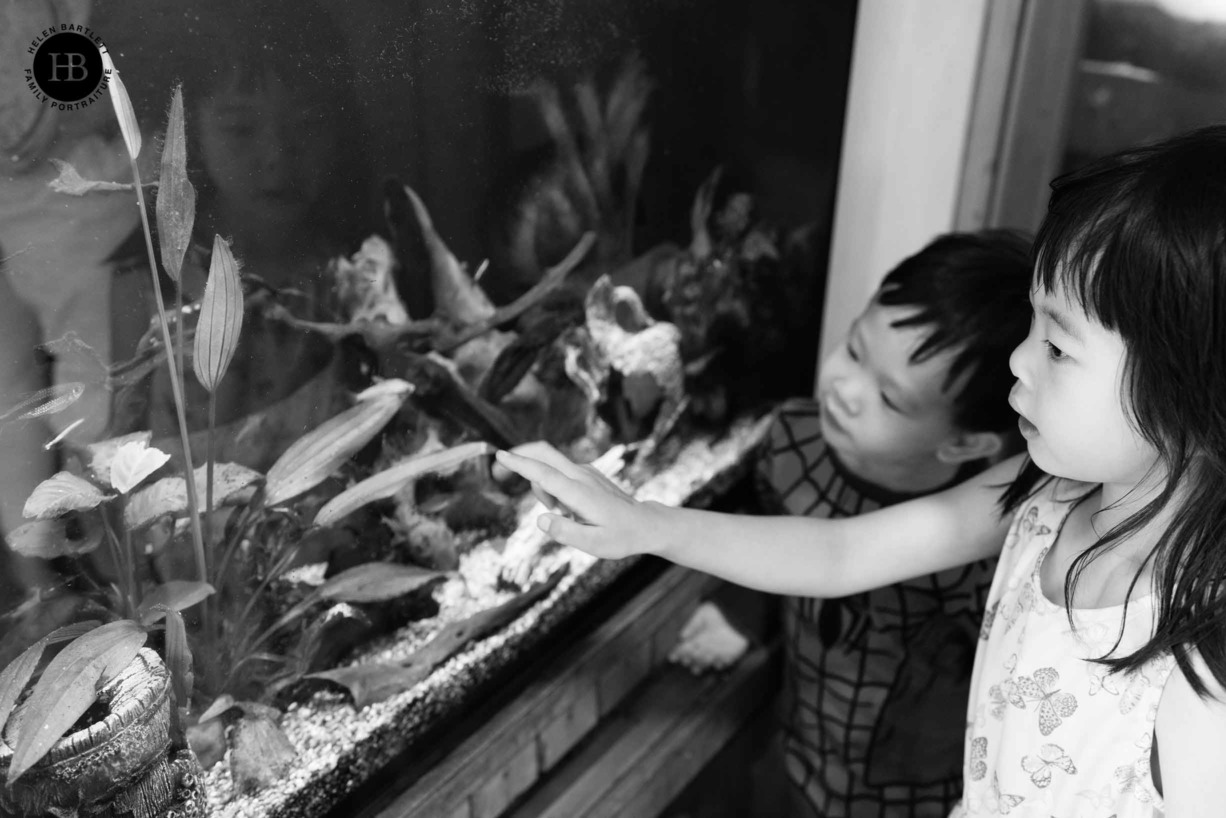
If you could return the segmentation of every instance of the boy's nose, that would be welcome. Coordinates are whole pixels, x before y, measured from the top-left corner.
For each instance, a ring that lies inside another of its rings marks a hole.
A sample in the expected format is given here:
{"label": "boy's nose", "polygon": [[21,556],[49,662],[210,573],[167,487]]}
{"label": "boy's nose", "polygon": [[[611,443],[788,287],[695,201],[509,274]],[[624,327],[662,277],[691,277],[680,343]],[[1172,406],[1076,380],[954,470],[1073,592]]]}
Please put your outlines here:
{"label": "boy's nose", "polygon": [[849,378],[842,378],[834,381],[832,392],[837,409],[844,414],[851,416],[857,415],[861,409],[862,403],[857,386]]}

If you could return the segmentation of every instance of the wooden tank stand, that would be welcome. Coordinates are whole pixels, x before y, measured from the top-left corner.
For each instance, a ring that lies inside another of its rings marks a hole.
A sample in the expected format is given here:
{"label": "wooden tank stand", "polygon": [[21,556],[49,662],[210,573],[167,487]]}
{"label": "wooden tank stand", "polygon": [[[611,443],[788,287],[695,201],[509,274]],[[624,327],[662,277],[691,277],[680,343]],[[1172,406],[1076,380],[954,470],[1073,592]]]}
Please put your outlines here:
{"label": "wooden tank stand", "polygon": [[659,816],[733,736],[771,705],[778,682],[774,644],[755,647],[727,674],[697,677],[666,663],[679,631],[695,607],[722,585],[711,577],[672,565],[603,623],[546,664],[511,702],[411,785],[365,814],[382,818],[596,818],[600,816]]}

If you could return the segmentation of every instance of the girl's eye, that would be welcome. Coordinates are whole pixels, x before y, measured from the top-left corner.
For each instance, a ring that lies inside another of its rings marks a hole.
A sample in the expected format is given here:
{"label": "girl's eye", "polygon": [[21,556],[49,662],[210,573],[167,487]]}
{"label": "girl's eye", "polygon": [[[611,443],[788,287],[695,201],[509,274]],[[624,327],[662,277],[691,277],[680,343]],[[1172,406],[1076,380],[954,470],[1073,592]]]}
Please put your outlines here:
{"label": "girl's eye", "polygon": [[852,343],[849,339],[846,346],[849,357],[854,361],[858,362],[860,360],[858,355],[853,347]]}
{"label": "girl's eye", "polygon": [[1055,361],[1063,360],[1066,356],[1061,349],[1053,344],[1049,341],[1043,341],[1047,350],[1047,355],[1050,360]]}
{"label": "girl's eye", "polygon": [[902,412],[899,408],[895,403],[891,401],[885,392],[881,392],[880,395],[883,402],[886,407],[896,412]]}

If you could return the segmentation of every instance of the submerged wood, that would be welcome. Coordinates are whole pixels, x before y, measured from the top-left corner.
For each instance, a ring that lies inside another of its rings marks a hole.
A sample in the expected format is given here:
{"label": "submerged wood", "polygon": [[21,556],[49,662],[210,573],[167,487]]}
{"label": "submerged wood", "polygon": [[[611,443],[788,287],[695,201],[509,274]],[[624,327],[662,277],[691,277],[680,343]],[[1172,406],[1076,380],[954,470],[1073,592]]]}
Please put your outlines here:
{"label": "submerged wood", "polygon": [[[191,753],[170,756],[170,680],[168,670],[154,651],[144,647],[130,664],[103,688],[98,700],[108,711],[104,718],[59,740],[45,757],[7,789],[0,787],[0,814],[39,815],[52,811],[85,816],[129,813],[141,817],[161,815],[175,802],[200,801],[199,767]],[[0,773],[8,769],[13,750],[0,741]]]}

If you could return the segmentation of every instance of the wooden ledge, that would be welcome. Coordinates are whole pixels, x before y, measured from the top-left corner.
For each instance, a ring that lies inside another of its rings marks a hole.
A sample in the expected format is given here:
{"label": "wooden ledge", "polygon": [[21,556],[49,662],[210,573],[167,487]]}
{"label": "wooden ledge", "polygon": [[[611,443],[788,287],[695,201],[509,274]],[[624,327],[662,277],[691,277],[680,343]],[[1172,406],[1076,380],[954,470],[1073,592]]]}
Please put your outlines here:
{"label": "wooden ledge", "polygon": [[679,668],[664,669],[599,728],[597,732],[518,807],[508,814],[512,818],[652,818],[661,814],[696,776],[750,719],[771,701],[777,682],[771,649],[759,647],[751,651],[726,675],[698,678]]}

